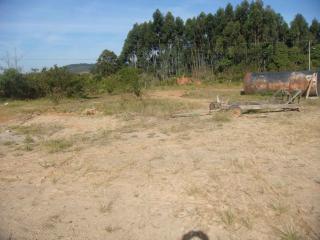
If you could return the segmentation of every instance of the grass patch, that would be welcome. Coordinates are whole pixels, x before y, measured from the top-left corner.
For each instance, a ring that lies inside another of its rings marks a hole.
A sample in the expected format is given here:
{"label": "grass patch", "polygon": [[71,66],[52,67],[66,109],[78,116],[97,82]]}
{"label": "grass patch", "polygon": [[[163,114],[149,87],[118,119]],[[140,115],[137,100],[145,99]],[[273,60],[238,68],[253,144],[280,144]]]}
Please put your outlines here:
{"label": "grass patch", "polygon": [[280,239],[283,240],[300,240],[304,239],[295,228],[291,225],[289,225],[282,229],[276,229],[278,233]]}
{"label": "grass patch", "polygon": [[24,140],[25,143],[27,144],[31,144],[35,142],[33,138],[29,135],[27,135]]}
{"label": "grass patch", "polygon": [[289,210],[287,205],[285,205],[280,202],[274,202],[269,204],[269,208],[270,208],[275,212],[277,216],[279,216],[287,212],[289,211],[287,210]]}
{"label": "grass patch", "polygon": [[302,101],[304,105],[311,106],[320,106],[320,98],[316,98],[318,99],[305,99]]}
{"label": "grass patch", "polygon": [[72,147],[73,145],[74,144],[70,141],[63,139],[55,139],[53,140],[49,140],[45,142],[45,146],[47,149],[49,153],[53,153],[62,152]]}
{"label": "grass patch", "polygon": [[5,146],[11,146],[15,144],[15,142],[13,141],[6,141],[2,144]]}
{"label": "grass patch", "polygon": [[23,148],[24,151],[33,151],[34,148],[33,147],[31,144],[26,144]]}
{"label": "grass patch", "polygon": [[187,111],[198,108],[200,104],[194,103],[188,103],[184,102],[165,99],[139,99],[128,96],[123,98],[119,101],[111,101],[104,104],[103,112],[107,115],[122,114],[126,113],[127,114],[129,113],[144,116],[169,116],[174,113],[180,111]]}
{"label": "grass patch", "polygon": [[215,100],[218,95],[220,99],[220,100],[232,102],[238,102],[259,101],[266,101],[271,98],[268,94],[268,96],[260,94],[240,95],[241,86],[233,85],[220,84],[218,85],[210,85],[203,87],[198,87],[194,89],[188,89],[184,95],[182,96],[187,98],[202,99],[210,99]]}
{"label": "grass patch", "polygon": [[245,227],[250,230],[253,228],[253,224],[249,217],[243,217],[245,218],[241,218],[241,224]]}
{"label": "grass patch", "polygon": [[221,211],[220,218],[221,216],[221,221],[227,226],[232,226],[235,222],[235,216],[233,212],[230,209],[222,212]]}
{"label": "grass patch", "polygon": [[113,205],[113,201],[110,201],[107,205],[103,204],[100,204],[99,208],[99,212],[103,213],[103,214],[108,212],[109,214],[112,210]]}
{"label": "grass patch", "polygon": [[212,117],[212,119],[216,122],[222,123],[229,122],[231,121],[231,117],[230,113],[224,112],[216,112]]}
{"label": "grass patch", "polygon": [[8,127],[13,131],[20,135],[38,135],[36,136],[43,135],[51,135],[64,128],[60,125],[54,124],[32,124],[26,126],[16,125]]}

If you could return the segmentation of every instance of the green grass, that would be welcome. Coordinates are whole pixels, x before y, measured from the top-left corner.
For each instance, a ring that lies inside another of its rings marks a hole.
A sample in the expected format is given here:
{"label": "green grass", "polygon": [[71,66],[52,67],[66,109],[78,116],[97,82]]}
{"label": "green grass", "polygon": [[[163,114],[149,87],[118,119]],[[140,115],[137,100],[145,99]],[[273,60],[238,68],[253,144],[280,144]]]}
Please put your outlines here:
{"label": "green grass", "polygon": [[49,153],[53,153],[62,152],[72,147],[73,146],[73,142],[63,139],[55,139],[53,140],[49,140],[44,143],[44,145],[48,151]]}

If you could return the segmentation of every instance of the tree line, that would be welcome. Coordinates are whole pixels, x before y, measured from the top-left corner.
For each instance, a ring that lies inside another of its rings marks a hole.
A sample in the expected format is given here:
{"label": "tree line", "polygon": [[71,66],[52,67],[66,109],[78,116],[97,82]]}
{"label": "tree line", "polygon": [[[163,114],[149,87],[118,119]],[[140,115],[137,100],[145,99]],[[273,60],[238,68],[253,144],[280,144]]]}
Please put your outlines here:
{"label": "tree line", "polygon": [[188,74],[201,71],[209,71],[213,73],[248,71],[274,71],[307,69],[308,63],[308,43],[311,42],[312,64],[313,68],[320,68],[320,24],[317,19],[313,20],[310,26],[301,14],[297,14],[289,26],[280,14],[275,12],[270,6],[265,6],[261,0],[249,2],[245,0],[235,7],[229,4],[224,8],[220,8],[214,14],[210,13],[206,14],[202,12],[196,17],[190,18],[184,21],[180,17],[176,17],[170,12],[164,14],[157,10],[153,13],[152,20],[140,24],[136,23],[127,35],[119,60],[123,64],[127,64],[153,73],[162,78],[174,75]]}
{"label": "tree line", "polygon": [[221,80],[241,79],[246,71],[266,71],[305,70],[308,66],[308,51],[310,42],[312,68],[317,70],[320,66],[320,24],[317,19],[313,20],[310,26],[301,14],[297,14],[289,26],[280,14],[275,12],[270,6],[264,6],[263,2],[259,0],[249,2],[245,0],[235,7],[229,4],[224,8],[217,9],[216,13],[201,13],[196,17],[190,18],[185,21],[169,12],[164,14],[157,10],[153,13],[152,20],[139,24],[135,24],[128,34],[123,46],[120,56],[109,50],[104,50],[100,55],[91,73],[87,74],[73,74],[66,68],[53,67],[23,74],[19,71],[15,60],[15,69],[10,67],[8,60],[8,67],[0,76],[0,97],[11,98],[27,98],[50,97],[57,102],[61,97],[75,97],[104,92],[112,93],[117,92],[130,92],[140,97],[142,87],[147,87],[153,84],[169,84],[175,82],[175,78],[184,75],[192,75],[198,79]]}

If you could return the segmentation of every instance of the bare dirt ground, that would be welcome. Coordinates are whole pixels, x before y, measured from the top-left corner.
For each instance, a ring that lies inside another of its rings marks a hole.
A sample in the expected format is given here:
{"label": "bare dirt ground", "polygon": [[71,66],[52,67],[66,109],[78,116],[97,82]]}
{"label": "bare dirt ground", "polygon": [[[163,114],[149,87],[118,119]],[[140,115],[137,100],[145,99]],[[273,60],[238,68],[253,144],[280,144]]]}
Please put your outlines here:
{"label": "bare dirt ground", "polygon": [[[240,89],[229,91],[209,89],[151,91],[147,93],[151,106],[142,103],[144,110],[137,110],[136,105],[120,105],[126,112],[114,112],[109,104],[111,98],[106,96],[81,102],[74,100],[60,106],[53,106],[47,102],[9,102],[7,106],[0,105],[0,239],[160,239],[181,239],[182,235],[192,230],[202,230],[212,239],[320,239],[320,101],[302,102],[302,112],[271,113],[235,117],[225,113],[217,113],[211,116],[186,118],[170,118],[168,113],[199,108],[206,109],[209,102],[217,93],[234,100]],[[96,115],[88,116],[82,113],[85,107],[97,107]]]}

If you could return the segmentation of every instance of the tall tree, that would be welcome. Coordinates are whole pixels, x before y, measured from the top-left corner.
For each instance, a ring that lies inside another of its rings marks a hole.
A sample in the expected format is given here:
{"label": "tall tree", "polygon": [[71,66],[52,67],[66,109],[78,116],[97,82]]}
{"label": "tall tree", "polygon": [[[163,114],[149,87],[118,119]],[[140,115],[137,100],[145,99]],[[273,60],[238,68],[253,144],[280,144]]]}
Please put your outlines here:
{"label": "tall tree", "polygon": [[313,40],[313,41],[318,42],[320,42],[320,24],[317,19],[313,19],[310,27],[310,32],[312,36]]}
{"label": "tall tree", "polygon": [[118,59],[115,53],[111,51],[107,50],[104,50],[99,57],[96,64],[96,69],[97,73],[103,76],[107,76],[116,72],[118,68]]}
{"label": "tall tree", "polygon": [[291,21],[290,36],[291,44],[295,46],[299,46],[301,48],[307,46],[307,42],[309,39],[308,23],[307,22],[304,17],[300,14],[297,14],[292,22]]}

